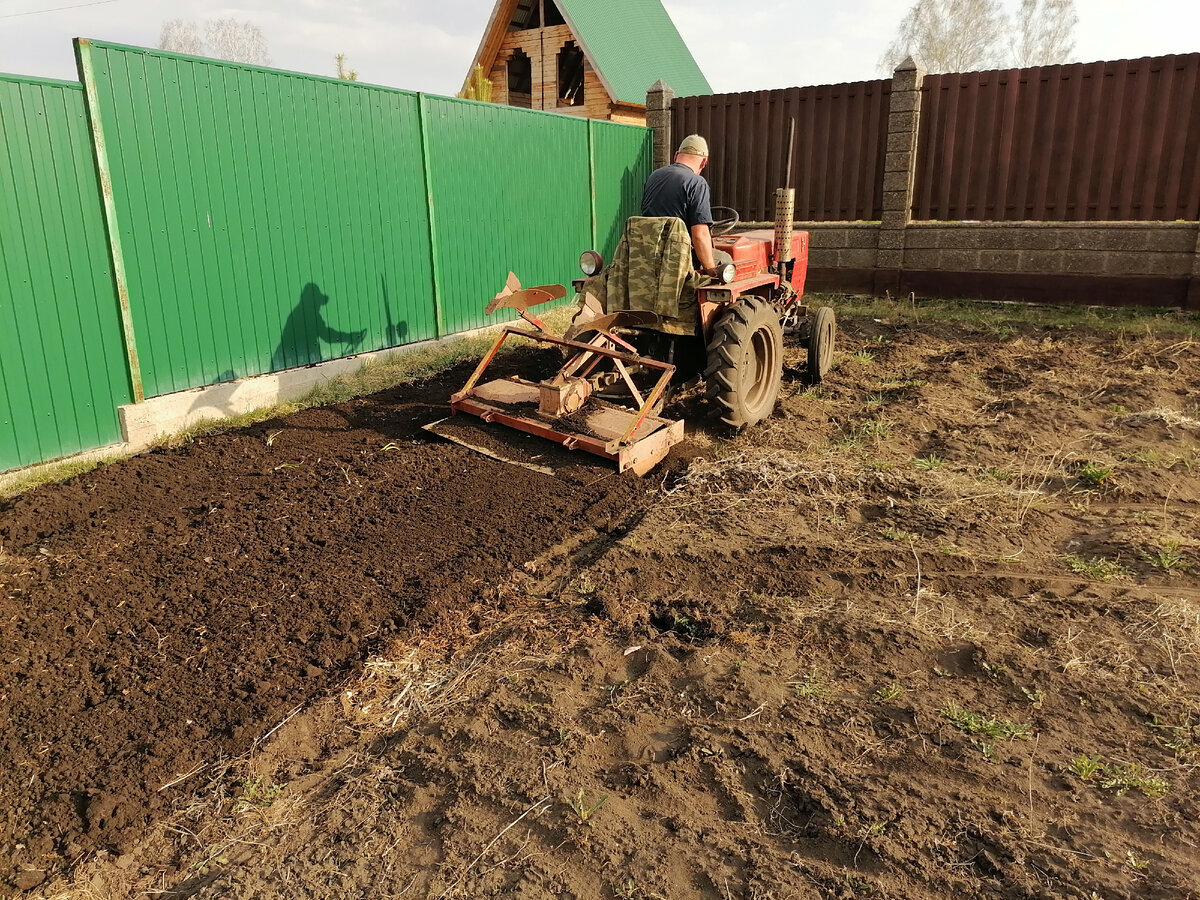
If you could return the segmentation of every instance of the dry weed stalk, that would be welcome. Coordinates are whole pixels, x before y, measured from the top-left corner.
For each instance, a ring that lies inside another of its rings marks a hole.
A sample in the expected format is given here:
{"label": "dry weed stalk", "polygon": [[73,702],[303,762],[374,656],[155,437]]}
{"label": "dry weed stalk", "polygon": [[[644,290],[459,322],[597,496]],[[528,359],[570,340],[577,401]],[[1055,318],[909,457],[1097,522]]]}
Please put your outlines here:
{"label": "dry weed stalk", "polygon": [[774,506],[788,505],[793,501],[797,484],[808,487],[808,495],[825,492],[820,487],[837,483],[836,473],[811,469],[800,454],[778,449],[746,449],[712,460],[700,458],[694,460],[687,474],[673,487],[664,492],[666,509],[680,510],[701,506],[707,509],[725,511],[747,504]]}
{"label": "dry weed stalk", "polygon": [[1168,408],[1157,407],[1145,412],[1122,416],[1116,419],[1116,423],[1122,426],[1134,428],[1156,423],[1162,423],[1170,427],[1178,427],[1194,429],[1200,429],[1200,421]]}
{"label": "dry weed stalk", "polygon": [[422,660],[419,649],[413,649],[405,656],[395,659],[379,657],[369,660],[364,667],[364,673],[358,685],[342,694],[342,709],[360,726],[375,729],[393,729],[417,716],[428,716],[441,712],[466,699],[462,688],[487,663],[483,657],[475,656],[464,666],[433,665]]}

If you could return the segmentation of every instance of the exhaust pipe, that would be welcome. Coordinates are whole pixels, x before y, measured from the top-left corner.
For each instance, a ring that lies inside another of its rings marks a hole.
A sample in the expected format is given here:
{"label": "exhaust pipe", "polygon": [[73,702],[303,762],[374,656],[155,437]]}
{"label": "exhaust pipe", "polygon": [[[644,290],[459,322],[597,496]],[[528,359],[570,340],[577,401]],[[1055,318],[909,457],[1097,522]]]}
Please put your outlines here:
{"label": "exhaust pipe", "polygon": [[786,170],[786,187],[778,188],[775,195],[775,262],[777,271],[782,275],[785,265],[792,260],[792,234],[795,204],[795,191],[792,187],[793,156],[795,144],[796,122],[793,117],[790,121]]}
{"label": "exhaust pipe", "polygon": [[794,217],[795,190],[788,188],[777,188],[775,198],[775,262],[778,267],[792,260],[792,237]]}

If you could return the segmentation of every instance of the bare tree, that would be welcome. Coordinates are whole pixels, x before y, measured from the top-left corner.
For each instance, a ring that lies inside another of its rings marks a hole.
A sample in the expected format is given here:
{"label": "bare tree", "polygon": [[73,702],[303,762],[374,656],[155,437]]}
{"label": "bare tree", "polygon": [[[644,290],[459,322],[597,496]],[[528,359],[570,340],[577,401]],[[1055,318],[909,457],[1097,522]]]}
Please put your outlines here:
{"label": "bare tree", "polygon": [[1071,60],[1075,47],[1075,28],[1078,21],[1075,0],[1022,0],[1016,24],[1012,50],[1015,66],[1026,67],[1061,64]]}
{"label": "bare tree", "polygon": [[270,62],[266,39],[260,27],[251,23],[230,18],[208,20],[206,24],[206,39],[213,56],[235,62],[264,65]]}
{"label": "bare tree", "polygon": [[880,59],[880,68],[889,74],[910,54],[931,72],[957,72],[993,68],[1003,64],[1003,43],[1008,31],[1008,22],[999,0],[917,0],[901,23],[898,36]]}
{"label": "bare tree", "polygon": [[180,53],[195,55],[204,55],[205,51],[204,42],[195,23],[179,19],[164,21],[162,28],[158,45],[159,49]]}
{"label": "bare tree", "polygon": [[208,20],[204,25],[203,38],[197,23],[178,19],[164,22],[158,47],[167,51],[206,56],[242,63],[265,65],[270,63],[267,42],[261,28],[251,23],[230,18]]}

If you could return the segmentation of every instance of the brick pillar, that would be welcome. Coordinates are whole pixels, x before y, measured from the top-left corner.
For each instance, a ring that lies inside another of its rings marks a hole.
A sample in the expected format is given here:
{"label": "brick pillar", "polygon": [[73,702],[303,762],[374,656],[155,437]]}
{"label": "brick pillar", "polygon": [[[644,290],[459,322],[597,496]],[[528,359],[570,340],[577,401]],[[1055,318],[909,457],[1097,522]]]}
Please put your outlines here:
{"label": "brick pillar", "polygon": [[1190,310],[1200,310],[1200,229],[1198,229],[1191,281],[1184,308]]}
{"label": "brick pillar", "polygon": [[883,201],[874,287],[877,295],[886,290],[896,294],[900,289],[905,243],[905,229],[910,220],[913,200],[918,130],[920,116],[921,92],[925,71],[909,56],[894,73],[890,101],[887,142],[884,172]]}
{"label": "brick pillar", "polygon": [[646,104],[646,125],[654,131],[653,167],[658,168],[669,164],[673,158],[671,115],[671,105],[675,95],[674,90],[660,79],[648,90]]}

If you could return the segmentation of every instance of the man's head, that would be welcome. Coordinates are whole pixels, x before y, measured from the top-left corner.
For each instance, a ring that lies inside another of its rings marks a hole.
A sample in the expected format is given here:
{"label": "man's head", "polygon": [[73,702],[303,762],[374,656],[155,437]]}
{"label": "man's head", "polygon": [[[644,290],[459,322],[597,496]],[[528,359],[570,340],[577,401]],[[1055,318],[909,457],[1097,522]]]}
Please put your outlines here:
{"label": "man's head", "polygon": [[690,135],[681,142],[675,157],[676,162],[686,165],[699,175],[707,164],[709,154],[706,140],[698,135]]}

